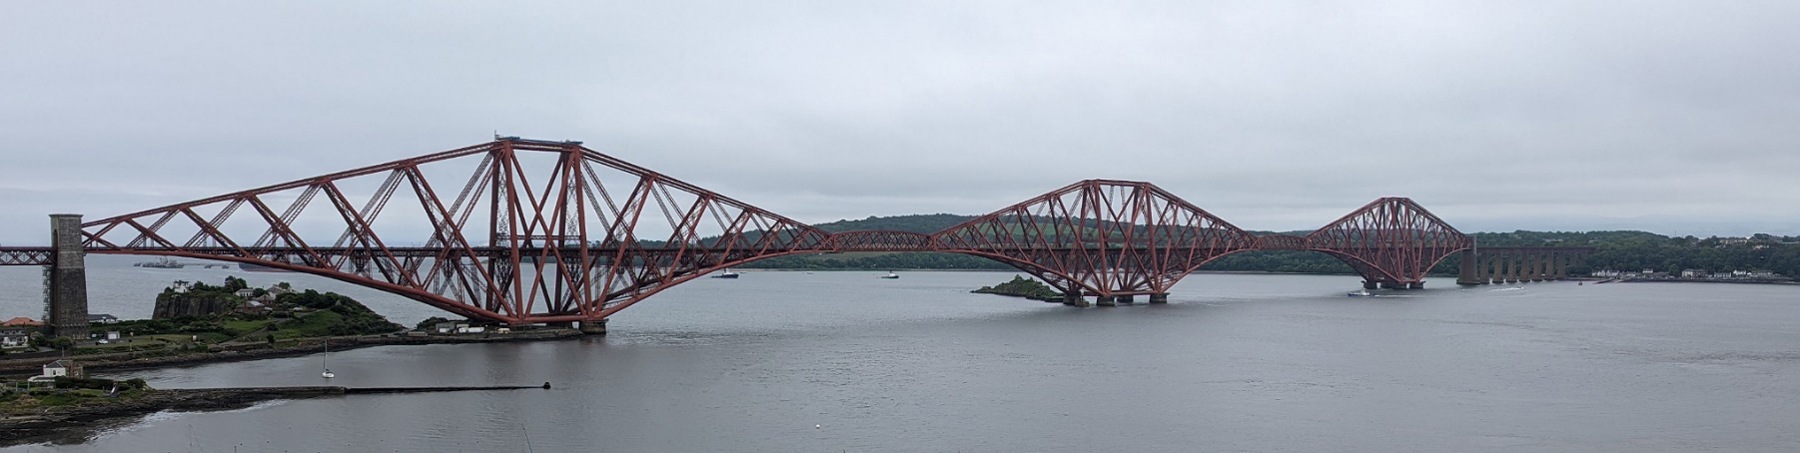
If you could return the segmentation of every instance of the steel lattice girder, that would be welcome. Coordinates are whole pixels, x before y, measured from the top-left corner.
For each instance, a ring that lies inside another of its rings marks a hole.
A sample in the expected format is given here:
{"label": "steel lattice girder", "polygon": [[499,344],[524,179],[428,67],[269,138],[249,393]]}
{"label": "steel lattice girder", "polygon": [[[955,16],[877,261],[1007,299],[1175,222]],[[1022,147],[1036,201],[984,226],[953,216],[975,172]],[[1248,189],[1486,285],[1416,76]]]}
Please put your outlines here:
{"label": "steel lattice girder", "polygon": [[930,235],[918,233],[898,231],[872,230],[835,233],[830,238],[831,249],[842,252],[875,251],[910,251],[914,252],[935,251]]}
{"label": "steel lattice girder", "polygon": [[0,247],[0,266],[43,265],[48,265],[54,262],[54,250],[47,247]]}
{"label": "steel lattice girder", "polygon": [[510,139],[92,221],[83,225],[88,250],[93,253],[146,254],[220,259],[309,273],[396,293],[463,316],[515,324],[598,320],[671,286],[724,267],[773,256],[826,251],[829,235],[821,230],[593,151],[577,143]]}

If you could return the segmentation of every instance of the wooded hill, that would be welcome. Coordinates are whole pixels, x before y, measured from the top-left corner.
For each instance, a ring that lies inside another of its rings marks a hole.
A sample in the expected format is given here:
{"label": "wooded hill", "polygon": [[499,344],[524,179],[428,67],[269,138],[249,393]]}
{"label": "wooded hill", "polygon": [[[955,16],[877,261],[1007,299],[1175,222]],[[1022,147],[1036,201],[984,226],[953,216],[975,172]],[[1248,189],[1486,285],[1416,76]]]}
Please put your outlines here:
{"label": "wooded hill", "polygon": [[[1800,276],[1800,237],[1784,237],[1761,234],[1746,238],[1721,238],[1671,237],[1641,231],[1552,232],[1517,231],[1506,233],[1471,233],[1481,246],[1591,246],[1598,250],[1586,263],[1575,266],[1571,272],[1583,274],[1598,269],[1679,271],[1683,269],[1703,269],[1714,273],[1738,270],[1769,270],[1788,276]],[[1009,266],[995,261],[966,255],[938,253],[878,253],[870,252],[779,257],[747,264],[745,268],[878,270],[923,269],[1011,270]],[[1261,251],[1233,254],[1208,264],[1201,270],[1345,274],[1354,273],[1349,266],[1325,254],[1300,251]],[[928,234],[937,232],[975,218],[971,216],[948,214],[927,214],[843,220],[814,226],[830,232],[889,230]],[[1459,259],[1453,256],[1433,269],[1436,274],[1455,275]],[[1282,233],[1303,236],[1307,231]],[[1274,232],[1252,232],[1261,235]]]}

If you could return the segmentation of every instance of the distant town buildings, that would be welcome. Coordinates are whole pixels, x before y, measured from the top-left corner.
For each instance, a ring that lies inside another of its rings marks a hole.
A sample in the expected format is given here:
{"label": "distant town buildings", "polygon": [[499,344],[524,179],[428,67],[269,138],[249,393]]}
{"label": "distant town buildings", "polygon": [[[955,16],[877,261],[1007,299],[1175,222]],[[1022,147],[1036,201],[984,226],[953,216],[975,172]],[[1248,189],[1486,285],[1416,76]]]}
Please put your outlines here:
{"label": "distant town buildings", "polygon": [[5,327],[0,327],[0,348],[21,348],[29,345],[31,334],[39,329],[39,327],[25,326],[7,326]]}
{"label": "distant town buildings", "polygon": [[1745,271],[1741,270],[1714,273],[1704,269],[1685,269],[1677,273],[1663,272],[1647,269],[1640,271],[1621,271],[1608,269],[1591,272],[1591,276],[1604,279],[1633,280],[1675,280],[1698,281],[1741,282],[1759,282],[1790,281],[1787,277],[1775,272],[1764,270]]}

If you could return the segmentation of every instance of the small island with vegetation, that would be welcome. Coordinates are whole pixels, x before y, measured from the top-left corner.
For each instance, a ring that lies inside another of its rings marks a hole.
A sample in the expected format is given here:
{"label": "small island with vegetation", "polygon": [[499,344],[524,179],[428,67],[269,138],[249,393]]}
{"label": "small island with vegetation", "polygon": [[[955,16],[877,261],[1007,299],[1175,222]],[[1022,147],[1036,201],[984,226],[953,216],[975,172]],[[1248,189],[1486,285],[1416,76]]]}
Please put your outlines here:
{"label": "small island with vegetation", "polygon": [[1049,302],[1061,302],[1064,297],[1063,293],[1035,279],[1015,275],[1012,280],[993,286],[987,286],[971,291],[972,293],[1000,295],[1018,297]]}
{"label": "small island with vegetation", "polygon": [[307,337],[363,335],[390,333],[404,329],[351,298],[331,292],[321,293],[311,289],[296,291],[284,282],[267,289],[248,287],[244,280],[227,276],[224,286],[214,286],[199,282],[181,282],[164,290],[156,299],[156,313],[151,320],[124,321],[105,327],[131,340],[115,347],[127,349],[140,338],[172,344],[178,342],[182,336],[208,344],[263,341],[270,344]]}
{"label": "small island with vegetation", "polygon": [[242,279],[227,276],[221,286],[179,280],[156,295],[152,319],[118,320],[107,315],[90,324],[90,338],[50,337],[34,332],[27,347],[0,351],[0,400],[0,446],[54,437],[77,435],[96,421],[141,415],[163,410],[218,410],[238,408],[266,400],[363,394],[548,388],[549,384],[524,386],[348,388],[331,386],[154,389],[141,379],[98,379],[86,377],[86,371],[114,371],[306,355],[365,346],[538,340],[582,337],[582,332],[565,328],[544,328],[519,331],[467,320],[455,321],[436,316],[420,322],[413,330],[392,322],[352,298],[335,293],[296,289],[284,282],[265,288],[252,288]]}
{"label": "small island with vegetation", "polygon": [[265,288],[252,288],[242,279],[227,276],[222,285],[179,280],[156,296],[153,318],[91,323],[92,338],[82,339],[34,335],[27,350],[0,351],[0,375],[22,376],[37,373],[37,367],[57,358],[77,358],[90,370],[121,370],[293,356],[322,352],[328,343],[331,350],[380,345],[515,341],[580,337],[581,333],[572,329],[539,329],[523,331],[434,317],[418,324],[414,330],[392,322],[352,298],[335,293],[295,288],[284,282]]}

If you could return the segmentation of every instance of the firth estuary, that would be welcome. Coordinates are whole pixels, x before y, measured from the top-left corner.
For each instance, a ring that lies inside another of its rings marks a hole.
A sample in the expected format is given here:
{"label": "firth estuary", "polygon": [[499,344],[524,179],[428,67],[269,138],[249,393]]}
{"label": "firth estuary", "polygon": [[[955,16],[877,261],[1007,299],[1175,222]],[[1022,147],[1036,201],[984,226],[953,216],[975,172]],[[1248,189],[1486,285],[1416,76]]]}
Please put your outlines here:
{"label": "firth estuary", "polygon": [[[1375,297],[1344,297],[1361,286],[1352,276],[1197,274],[1182,280],[1165,304],[1080,308],[968,291],[1012,278],[1011,272],[902,272],[900,279],[880,279],[881,272],[768,272],[681,284],[613,319],[609,335],[545,342],[374,347],[309,356],[115,373],[104,377],[141,377],[157,388],[326,385],[316,371],[327,358],[338,376],[328,384],[354,387],[555,384],[551,389],[425,394],[362,395],[278,401],[223,412],[163,412],[2,451],[1168,451],[1779,451],[1800,443],[1793,408],[1800,407],[1800,336],[1796,289],[1788,286],[1558,282],[1458,287],[1449,279],[1431,279],[1424,290],[1374,292]],[[132,318],[148,316],[147,296],[176,279],[215,281],[236,274],[261,287],[281,281],[352,295],[397,322],[409,325],[437,312],[406,299],[302,274],[132,268],[125,257],[92,257],[92,311]],[[0,276],[0,295],[31,295],[41,278],[32,268],[8,268]]]}

